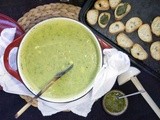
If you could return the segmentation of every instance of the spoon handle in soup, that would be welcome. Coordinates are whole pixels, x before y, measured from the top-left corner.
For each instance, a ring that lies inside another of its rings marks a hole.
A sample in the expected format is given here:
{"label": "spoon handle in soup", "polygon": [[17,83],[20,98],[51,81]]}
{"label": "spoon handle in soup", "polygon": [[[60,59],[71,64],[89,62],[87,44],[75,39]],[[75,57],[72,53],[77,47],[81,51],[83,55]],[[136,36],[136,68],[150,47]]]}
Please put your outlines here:
{"label": "spoon handle in soup", "polygon": [[71,65],[64,70],[60,72],[57,73],[52,80],[47,83],[40,91],[37,95],[36,95],[24,106],[15,114],[15,118],[17,118],[31,106],[32,102],[44,93],[54,82],[60,78],[70,70],[72,69],[73,65],[74,64]]}

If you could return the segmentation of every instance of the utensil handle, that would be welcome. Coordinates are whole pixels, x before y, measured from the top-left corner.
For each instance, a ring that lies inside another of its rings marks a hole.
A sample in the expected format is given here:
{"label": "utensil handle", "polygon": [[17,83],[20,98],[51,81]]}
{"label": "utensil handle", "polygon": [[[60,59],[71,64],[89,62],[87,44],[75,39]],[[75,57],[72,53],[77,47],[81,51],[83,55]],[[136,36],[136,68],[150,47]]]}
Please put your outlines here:
{"label": "utensil handle", "polygon": [[18,70],[14,70],[10,65],[9,62],[9,55],[12,49],[16,47],[20,47],[19,46],[24,35],[21,36],[16,39],[11,43],[9,44],[5,50],[4,55],[3,62],[4,60],[4,65],[8,73],[9,73],[18,80],[21,81],[21,78],[18,72]]}
{"label": "utensil handle", "polygon": [[118,97],[118,99],[126,98],[129,97],[137,95],[142,93],[146,91],[143,90],[140,90],[140,91],[126,95]]}
{"label": "utensil handle", "polygon": [[[21,116],[21,114],[25,112],[31,105],[32,102],[29,102],[24,106],[16,113],[15,118],[19,118],[17,117]],[[32,99],[32,101],[33,101],[33,100]]]}
{"label": "utensil handle", "polygon": [[[141,93],[141,94],[146,101],[157,115],[160,119],[160,110],[156,104],[147,92],[147,91],[143,93]],[[138,90],[144,90],[145,91],[144,87],[142,85],[137,78],[138,77],[132,77],[131,80]]]}

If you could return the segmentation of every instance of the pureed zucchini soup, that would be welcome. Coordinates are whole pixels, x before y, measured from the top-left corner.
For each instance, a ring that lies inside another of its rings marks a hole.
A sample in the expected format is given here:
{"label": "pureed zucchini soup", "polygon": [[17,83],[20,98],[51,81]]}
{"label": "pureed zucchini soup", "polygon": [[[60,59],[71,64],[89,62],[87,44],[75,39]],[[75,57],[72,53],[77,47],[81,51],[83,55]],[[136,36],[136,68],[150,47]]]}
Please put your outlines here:
{"label": "pureed zucchini soup", "polygon": [[51,80],[57,72],[59,72],[63,70],[71,64],[73,63],[74,67],[66,74],[53,84],[41,97],[46,100],[54,102],[65,102],[70,101],[76,99],[80,97],[86,93],[91,89],[93,81],[102,63],[102,58],[101,49],[98,42],[95,37],[90,31],[90,30],[80,23],[76,21],[66,18],[52,18],[54,19],[49,19],[38,24],[31,29],[25,36],[22,41],[20,45],[18,56],[18,66],[20,75],[24,83],[30,91],[36,94],[41,90],[43,86]]}

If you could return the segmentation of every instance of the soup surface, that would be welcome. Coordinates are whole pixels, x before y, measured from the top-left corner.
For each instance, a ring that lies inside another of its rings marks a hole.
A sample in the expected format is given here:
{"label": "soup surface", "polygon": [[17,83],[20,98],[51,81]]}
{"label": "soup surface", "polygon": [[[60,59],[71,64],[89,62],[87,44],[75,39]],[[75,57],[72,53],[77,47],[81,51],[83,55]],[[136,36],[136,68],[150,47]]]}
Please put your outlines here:
{"label": "soup surface", "polygon": [[41,97],[47,100],[62,101],[66,99],[70,100],[75,98],[87,89],[92,83],[97,72],[101,66],[100,57],[100,52],[98,51],[98,47],[94,39],[88,31],[83,27],[70,20],[60,19],[51,19],[41,23],[33,28],[25,37],[20,47],[19,56],[19,61],[20,73],[22,77],[23,75],[23,80],[27,87],[36,94],[38,92],[43,88],[43,86],[51,80],[57,72],[59,72],[67,68],[70,64],[74,64],[73,68],[66,74],[53,84]]}

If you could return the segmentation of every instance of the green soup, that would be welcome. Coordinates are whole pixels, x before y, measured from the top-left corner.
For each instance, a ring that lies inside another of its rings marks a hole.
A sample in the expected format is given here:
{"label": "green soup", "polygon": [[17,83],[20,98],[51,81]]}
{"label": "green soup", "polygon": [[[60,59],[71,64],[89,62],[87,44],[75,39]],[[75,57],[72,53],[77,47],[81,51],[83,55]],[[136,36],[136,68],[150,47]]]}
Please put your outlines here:
{"label": "green soup", "polygon": [[97,72],[101,66],[101,53],[99,49],[99,46],[95,40],[95,39],[87,29],[74,21],[69,19],[60,18],[55,19],[55,18],[40,23],[30,30],[24,38],[20,46],[19,54],[18,58],[19,70],[23,80],[27,87],[35,94],[40,91],[46,83],[50,81],[54,76],[58,72],[62,71],[72,63],[75,65],[68,73],[63,76],[50,87],[41,97],[47,100],[60,101],[64,102],[67,98],[67,100],[71,100],[81,96],[82,93],[87,91],[88,88],[92,83]]}

